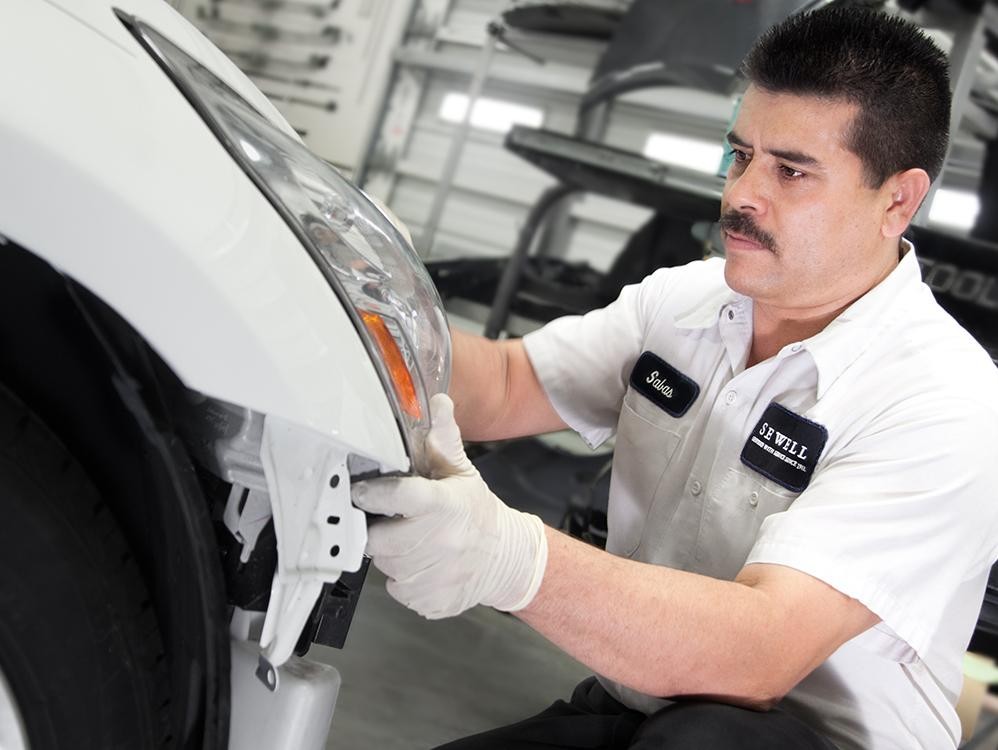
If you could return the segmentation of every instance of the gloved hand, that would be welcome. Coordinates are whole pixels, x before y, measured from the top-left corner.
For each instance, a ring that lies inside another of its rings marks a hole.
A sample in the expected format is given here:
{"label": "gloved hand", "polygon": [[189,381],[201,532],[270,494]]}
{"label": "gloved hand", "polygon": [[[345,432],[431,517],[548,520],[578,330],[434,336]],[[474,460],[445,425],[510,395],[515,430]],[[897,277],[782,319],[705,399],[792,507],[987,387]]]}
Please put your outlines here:
{"label": "gloved hand", "polygon": [[454,616],[480,603],[507,611],[515,611],[528,605],[538,591],[547,561],[547,540],[540,518],[510,508],[491,492],[464,452],[461,436],[453,417],[453,402],[443,393],[431,398],[430,409],[432,424],[426,443],[434,478],[417,477],[369,480],[353,485],[353,504],[370,513],[394,517],[370,521],[367,551],[374,563],[389,579],[386,590],[399,602],[430,619]]}

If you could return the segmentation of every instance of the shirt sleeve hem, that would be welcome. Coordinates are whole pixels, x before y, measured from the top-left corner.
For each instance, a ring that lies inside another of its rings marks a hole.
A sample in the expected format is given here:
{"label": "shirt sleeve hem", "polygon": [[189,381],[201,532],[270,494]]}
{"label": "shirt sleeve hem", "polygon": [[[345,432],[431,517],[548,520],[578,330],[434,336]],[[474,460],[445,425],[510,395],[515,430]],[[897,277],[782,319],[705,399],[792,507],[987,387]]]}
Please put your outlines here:
{"label": "shirt sleeve hem", "polygon": [[841,593],[862,603],[924,660],[928,652],[929,635],[923,625],[911,613],[907,613],[897,597],[887,588],[871,578],[869,571],[855,564],[844,564],[839,560],[832,560],[820,550],[813,549],[813,541],[803,540],[798,544],[784,540],[778,541],[760,540],[750,552],[745,564],[775,564],[792,568],[824,582]]}
{"label": "shirt sleeve hem", "polygon": [[544,329],[531,332],[522,338],[525,351],[544,392],[558,415],[572,430],[579,434],[591,449],[596,449],[614,434],[614,429],[593,425],[573,414],[566,401],[557,391],[556,385],[560,379],[559,366],[553,355],[551,348],[545,344]]}

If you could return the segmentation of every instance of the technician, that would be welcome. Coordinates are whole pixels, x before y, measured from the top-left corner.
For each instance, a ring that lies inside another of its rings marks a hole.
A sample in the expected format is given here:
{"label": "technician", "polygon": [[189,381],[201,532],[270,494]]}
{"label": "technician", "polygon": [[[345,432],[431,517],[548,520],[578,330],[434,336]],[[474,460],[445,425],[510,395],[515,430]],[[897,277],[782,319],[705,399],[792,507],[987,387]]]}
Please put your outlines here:
{"label": "technician", "polygon": [[[491,342],[455,333],[453,395],[432,401],[434,477],[380,480],[355,487],[356,505],[389,518],[371,523],[369,549],[394,598],[429,618],[449,617],[480,603],[511,612],[597,673],[565,701],[524,722],[450,744],[447,750],[551,748],[937,750],[957,747],[960,731],[954,707],[961,687],[961,659],[975,625],[989,569],[998,555],[998,373],[984,350],[938,306],[921,280],[914,249],[902,236],[943,164],[948,137],[949,89],[946,58],[917,28],[898,18],[865,10],[832,8],[789,18],[759,39],[742,66],[750,84],[728,139],[735,158],[723,191],[721,221],[727,258],[658,270],[605,309],[557,320],[520,341]],[[491,493],[464,454],[457,424],[469,440],[505,438],[571,427],[594,447],[616,434],[606,552],[585,545],[508,506]]]}

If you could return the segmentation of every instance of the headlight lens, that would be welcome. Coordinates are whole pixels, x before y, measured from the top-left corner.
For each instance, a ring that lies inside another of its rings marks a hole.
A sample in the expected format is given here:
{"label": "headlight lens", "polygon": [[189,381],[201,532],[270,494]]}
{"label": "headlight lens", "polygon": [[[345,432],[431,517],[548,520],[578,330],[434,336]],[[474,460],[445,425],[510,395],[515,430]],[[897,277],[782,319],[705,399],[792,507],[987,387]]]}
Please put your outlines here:
{"label": "headlight lens", "polygon": [[360,190],[329,165],[272,124],[222,80],[153,29],[138,20],[119,14],[134,34],[160,64],[234,158],[294,230],[348,310],[377,367],[396,408],[414,463],[421,464],[422,442],[429,425],[428,398],[447,389],[450,372],[450,343],[445,314],[437,291],[412,246],[383,212]]}

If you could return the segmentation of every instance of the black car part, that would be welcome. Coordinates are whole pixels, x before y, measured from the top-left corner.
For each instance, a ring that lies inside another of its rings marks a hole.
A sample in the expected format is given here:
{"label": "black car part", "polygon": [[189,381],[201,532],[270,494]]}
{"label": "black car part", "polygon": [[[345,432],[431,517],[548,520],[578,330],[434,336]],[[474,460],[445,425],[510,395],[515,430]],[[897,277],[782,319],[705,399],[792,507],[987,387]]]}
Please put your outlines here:
{"label": "black car part", "polygon": [[[0,380],[52,432],[89,478],[117,527],[144,583],[162,639],[171,697],[169,712],[173,741],[178,747],[220,750],[227,747],[229,707],[229,641],[225,594],[209,510],[185,447],[177,436],[163,395],[166,387],[176,387],[176,377],[136,331],[100,299],[22,247],[8,240],[0,251]],[[75,690],[86,690],[88,675],[78,675],[72,685]],[[75,623],[65,619],[61,626],[71,630]]]}

